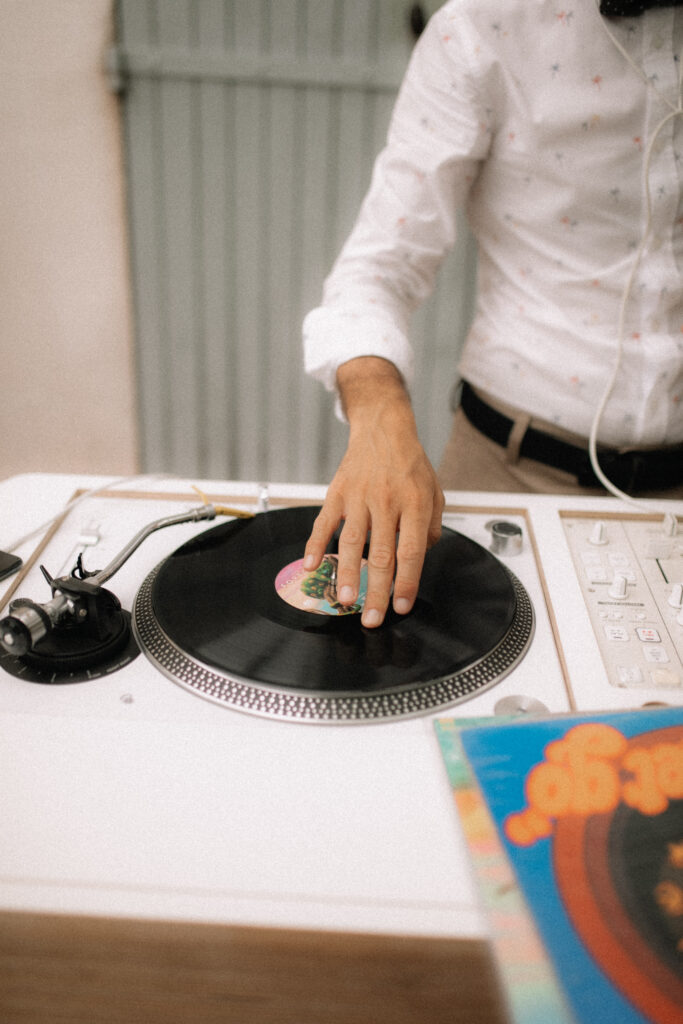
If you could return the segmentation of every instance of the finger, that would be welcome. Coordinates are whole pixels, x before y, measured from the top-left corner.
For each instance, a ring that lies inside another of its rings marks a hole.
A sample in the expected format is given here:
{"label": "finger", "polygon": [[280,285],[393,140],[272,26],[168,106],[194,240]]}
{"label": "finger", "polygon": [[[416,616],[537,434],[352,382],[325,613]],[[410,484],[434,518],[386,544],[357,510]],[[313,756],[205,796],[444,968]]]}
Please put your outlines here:
{"label": "finger", "polygon": [[305,547],[303,567],[308,571],[313,571],[319,566],[328,548],[330,539],[341,521],[343,509],[341,498],[329,493],[319,513],[314,522],[311,533]]}
{"label": "finger", "polygon": [[397,553],[396,573],[393,596],[393,607],[398,614],[405,615],[412,609],[419,590],[419,586],[427,545],[427,533],[423,530],[415,534],[402,526],[400,532]]}
{"label": "finger", "polygon": [[415,505],[412,511],[405,512],[401,520],[397,550],[396,573],[394,585],[393,604],[394,610],[399,614],[407,614],[412,608],[418,593],[421,574],[427,549],[438,541],[441,531],[441,519],[444,502],[442,493],[437,492],[430,512],[422,503]]}
{"label": "finger", "polygon": [[436,493],[431,519],[429,525],[427,539],[427,547],[429,548],[436,544],[440,538],[442,530],[442,519],[445,506],[445,499],[442,491],[439,489]]}
{"label": "finger", "polygon": [[338,548],[337,593],[338,600],[343,604],[350,605],[356,601],[359,591],[361,563],[366,542],[369,522],[369,516],[366,509],[358,509],[347,514],[340,536]]}
{"label": "finger", "polygon": [[374,628],[380,625],[384,619],[391,595],[396,559],[396,524],[391,517],[385,517],[381,522],[373,520],[368,561],[368,583],[362,618],[363,625],[369,628]]}

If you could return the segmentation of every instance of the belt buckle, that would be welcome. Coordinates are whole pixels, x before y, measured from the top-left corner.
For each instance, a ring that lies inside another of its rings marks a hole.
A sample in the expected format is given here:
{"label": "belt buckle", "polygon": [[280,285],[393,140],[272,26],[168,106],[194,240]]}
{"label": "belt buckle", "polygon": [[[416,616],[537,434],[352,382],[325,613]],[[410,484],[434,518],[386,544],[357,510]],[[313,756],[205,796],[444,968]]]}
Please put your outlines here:
{"label": "belt buckle", "polygon": [[[646,454],[635,450],[622,452],[606,450],[597,452],[598,463],[605,476],[620,490],[630,493],[645,489],[648,465]],[[579,482],[582,486],[591,486],[590,482],[584,482],[590,478],[593,486],[601,486],[600,482],[594,472],[589,459],[589,471],[581,473],[578,478]]]}

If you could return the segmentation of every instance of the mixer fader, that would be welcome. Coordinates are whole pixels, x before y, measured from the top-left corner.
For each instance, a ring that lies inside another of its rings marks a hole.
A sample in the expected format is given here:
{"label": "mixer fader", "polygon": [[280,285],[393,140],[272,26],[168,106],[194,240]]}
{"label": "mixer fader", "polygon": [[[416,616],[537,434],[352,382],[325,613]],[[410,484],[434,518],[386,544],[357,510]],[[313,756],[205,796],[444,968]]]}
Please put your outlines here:
{"label": "mixer fader", "polygon": [[601,518],[588,514],[562,513],[562,521],[578,578],[610,684],[622,688],[656,688],[665,691],[683,687],[683,538],[658,517],[617,515]]}

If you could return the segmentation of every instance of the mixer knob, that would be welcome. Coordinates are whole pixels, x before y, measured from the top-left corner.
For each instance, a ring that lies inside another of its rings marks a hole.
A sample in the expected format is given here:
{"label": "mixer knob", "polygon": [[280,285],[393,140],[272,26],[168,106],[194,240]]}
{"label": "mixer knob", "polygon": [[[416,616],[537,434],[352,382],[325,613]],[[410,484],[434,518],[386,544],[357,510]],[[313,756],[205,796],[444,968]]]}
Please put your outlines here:
{"label": "mixer knob", "polygon": [[511,556],[520,554],[523,548],[523,537],[522,530],[517,524],[506,521],[493,521],[486,524],[491,534],[490,550],[496,555]]}
{"label": "mixer knob", "polygon": [[673,585],[671,593],[668,599],[668,604],[674,608],[683,608],[683,584],[678,583]]}
{"label": "mixer knob", "polygon": [[599,546],[607,544],[608,540],[606,534],[605,523],[601,520],[596,522],[589,537],[589,543]]}
{"label": "mixer knob", "polygon": [[627,577],[622,573],[616,573],[608,592],[611,597],[619,600],[624,599],[627,595]]}

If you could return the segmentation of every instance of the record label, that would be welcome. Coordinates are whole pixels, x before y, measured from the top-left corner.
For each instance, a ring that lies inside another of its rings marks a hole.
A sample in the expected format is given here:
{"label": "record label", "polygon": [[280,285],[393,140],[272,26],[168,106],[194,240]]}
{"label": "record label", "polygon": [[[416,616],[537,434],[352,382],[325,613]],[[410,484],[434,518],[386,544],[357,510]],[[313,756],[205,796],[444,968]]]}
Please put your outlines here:
{"label": "record label", "polygon": [[362,611],[367,591],[367,561],[362,559],[360,587],[357,601],[349,605],[342,604],[338,599],[337,590],[337,577],[338,555],[329,553],[324,556],[320,566],[316,570],[308,571],[303,568],[303,559],[298,559],[284,567],[278,574],[275,580],[275,588],[279,596],[291,606],[308,612],[325,615],[342,615],[357,614]]}

